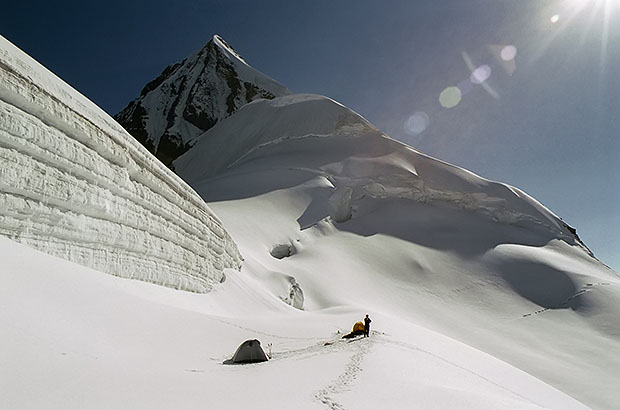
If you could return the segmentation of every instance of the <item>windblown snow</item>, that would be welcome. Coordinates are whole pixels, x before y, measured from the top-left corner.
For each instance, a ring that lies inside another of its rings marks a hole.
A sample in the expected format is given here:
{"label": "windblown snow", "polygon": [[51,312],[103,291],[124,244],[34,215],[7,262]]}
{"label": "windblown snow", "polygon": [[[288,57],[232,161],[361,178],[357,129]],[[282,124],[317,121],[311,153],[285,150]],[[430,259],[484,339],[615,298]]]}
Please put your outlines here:
{"label": "windblown snow", "polygon": [[[174,162],[174,168],[196,191],[178,179],[99,109],[3,39],[0,50],[0,148],[2,201],[0,220],[0,237],[0,322],[5,333],[0,340],[0,398],[10,409],[171,409],[340,409],[511,410],[515,409],[614,410],[620,398],[620,277],[597,260],[560,217],[519,189],[488,180],[425,155],[382,134],[363,117],[329,98],[311,94],[254,97],[206,131],[175,129],[179,138],[195,138],[196,144]],[[258,338],[272,360],[238,367],[224,365],[243,341]],[[217,36],[210,42],[241,78],[255,71]],[[144,89],[160,91],[161,107],[193,97],[180,87],[164,95],[164,82]],[[370,338],[341,339],[367,313],[373,319]],[[181,292],[170,287],[212,291],[205,294]],[[96,271],[143,279],[135,282]],[[97,269],[93,270],[51,255],[61,256]],[[170,79],[184,66],[170,68]]]}
{"label": "windblown snow", "polygon": [[152,156],[107,115],[93,104],[4,39],[0,38],[0,183],[1,190],[0,234],[49,253],[117,276],[145,280],[167,286],[203,293],[222,280],[224,268],[240,268],[241,258],[236,246],[217,218],[196,193]]}

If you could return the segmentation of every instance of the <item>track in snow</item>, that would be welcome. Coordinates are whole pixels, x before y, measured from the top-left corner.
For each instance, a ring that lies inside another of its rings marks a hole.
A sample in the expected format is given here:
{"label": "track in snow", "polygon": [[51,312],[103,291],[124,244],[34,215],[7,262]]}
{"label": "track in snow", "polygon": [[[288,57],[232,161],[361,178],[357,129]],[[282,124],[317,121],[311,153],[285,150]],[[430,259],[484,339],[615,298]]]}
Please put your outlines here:
{"label": "track in snow", "polygon": [[330,384],[316,392],[314,396],[316,400],[325,405],[328,410],[348,410],[344,406],[335,399],[334,396],[344,391],[357,377],[360,371],[363,371],[361,365],[365,356],[371,351],[373,344],[378,343],[389,344],[412,350],[432,357],[446,363],[470,374],[511,394],[539,407],[543,408],[545,407],[531,399],[501,384],[497,383],[482,375],[445,358],[426,350],[411,344],[394,340],[387,339],[385,336],[375,333],[374,337],[351,340],[346,345],[335,342],[332,346],[339,350],[348,347],[350,343],[354,343],[355,349],[342,374]]}
{"label": "track in snow", "polygon": [[571,302],[576,298],[590,291],[595,287],[600,286],[608,286],[612,284],[604,282],[602,283],[589,283],[584,286],[564,301],[558,305],[554,307],[549,307],[540,309],[536,311],[528,313],[522,315],[522,317],[530,317],[534,315],[540,314],[550,310],[565,309],[571,307]]}
{"label": "track in snow", "polygon": [[336,401],[333,396],[341,392],[355,380],[359,372],[362,371],[361,365],[365,356],[371,349],[376,337],[371,337],[367,338],[355,339],[347,342],[348,347],[351,343],[356,347],[342,374],[328,385],[315,393],[315,399],[331,410],[347,410],[344,406]]}

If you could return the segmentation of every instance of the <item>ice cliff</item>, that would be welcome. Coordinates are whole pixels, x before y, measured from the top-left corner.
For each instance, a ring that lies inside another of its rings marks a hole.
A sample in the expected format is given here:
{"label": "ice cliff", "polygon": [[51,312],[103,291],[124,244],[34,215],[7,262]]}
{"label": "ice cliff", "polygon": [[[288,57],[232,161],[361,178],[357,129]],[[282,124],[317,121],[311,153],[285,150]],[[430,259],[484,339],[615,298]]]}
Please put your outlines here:
{"label": "ice cliff", "polygon": [[154,157],[109,116],[95,105],[5,39],[0,36],[0,234],[48,253],[118,276],[143,280],[171,287],[197,292],[204,292],[223,279],[225,268],[239,268],[242,261],[237,246],[222,226],[220,221],[195,192]]}

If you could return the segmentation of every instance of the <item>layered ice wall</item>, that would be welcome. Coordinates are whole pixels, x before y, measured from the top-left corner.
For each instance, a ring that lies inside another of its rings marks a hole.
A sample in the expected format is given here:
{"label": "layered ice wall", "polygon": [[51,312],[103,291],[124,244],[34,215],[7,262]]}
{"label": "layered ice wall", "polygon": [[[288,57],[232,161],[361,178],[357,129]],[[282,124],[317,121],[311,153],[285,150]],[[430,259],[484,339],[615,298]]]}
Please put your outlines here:
{"label": "layered ice wall", "polygon": [[0,36],[0,234],[43,251],[114,275],[142,280],[189,291],[205,292],[223,278],[225,268],[239,268],[242,260],[237,247],[219,220],[192,189],[163,165],[102,110],[5,39]]}

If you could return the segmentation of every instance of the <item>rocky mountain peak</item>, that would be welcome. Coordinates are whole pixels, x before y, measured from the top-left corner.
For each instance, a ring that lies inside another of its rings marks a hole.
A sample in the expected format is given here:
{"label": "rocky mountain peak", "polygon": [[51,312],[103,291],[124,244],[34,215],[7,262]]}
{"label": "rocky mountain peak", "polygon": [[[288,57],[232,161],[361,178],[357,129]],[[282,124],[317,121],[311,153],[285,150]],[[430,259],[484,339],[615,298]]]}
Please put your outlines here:
{"label": "rocky mountain peak", "polygon": [[146,84],[139,95],[114,117],[123,127],[166,165],[171,166],[173,160],[188,150],[195,143],[197,138],[219,121],[229,116],[247,103],[260,98],[270,99],[291,93],[287,88],[248,65],[242,57],[224,40],[216,34],[203,48],[181,61],[167,66],[159,76]]}

